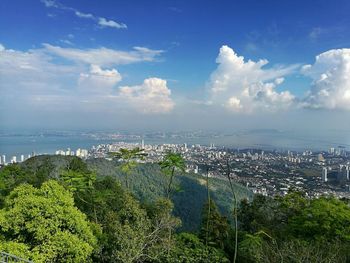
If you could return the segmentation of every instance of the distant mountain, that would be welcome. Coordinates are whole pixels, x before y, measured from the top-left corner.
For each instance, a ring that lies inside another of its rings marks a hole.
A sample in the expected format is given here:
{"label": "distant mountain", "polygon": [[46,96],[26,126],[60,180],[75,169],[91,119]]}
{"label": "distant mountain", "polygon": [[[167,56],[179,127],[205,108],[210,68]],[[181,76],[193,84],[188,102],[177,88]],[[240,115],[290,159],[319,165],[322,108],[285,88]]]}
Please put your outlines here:
{"label": "distant mountain", "polygon": [[[205,178],[197,174],[186,174],[182,175],[177,175],[173,183],[177,189],[174,193],[172,198],[175,207],[174,212],[182,221],[181,231],[194,231],[198,230],[201,219],[202,208],[207,199],[206,183]],[[160,170],[158,164],[145,163],[147,164],[140,164],[130,178],[130,186],[133,192],[138,199],[145,203],[150,202],[164,195],[164,190],[168,179]],[[51,178],[59,178],[60,171],[68,166],[71,160],[78,157],[68,156],[58,156],[44,155],[31,158],[20,165],[34,173],[44,168]],[[210,192],[212,197],[215,201],[222,212],[231,218],[230,213],[232,210],[232,199],[227,180],[210,178]],[[112,176],[119,180],[124,184],[124,175],[120,170],[118,162],[104,159],[90,159],[86,161],[89,169],[96,172],[98,178],[108,176]],[[234,186],[239,199],[246,198],[250,199],[254,195],[247,188],[241,185],[235,184]]]}

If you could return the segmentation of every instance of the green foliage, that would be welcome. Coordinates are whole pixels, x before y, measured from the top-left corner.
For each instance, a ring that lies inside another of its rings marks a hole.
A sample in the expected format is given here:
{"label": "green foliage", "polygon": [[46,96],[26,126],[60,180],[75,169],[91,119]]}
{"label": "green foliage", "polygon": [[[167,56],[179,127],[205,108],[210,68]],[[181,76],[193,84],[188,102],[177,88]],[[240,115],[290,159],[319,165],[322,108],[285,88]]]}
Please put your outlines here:
{"label": "green foliage", "polygon": [[121,170],[125,175],[125,180],[126,186],[129,190],[129,177],[134,170],[137,166],[137,164],[136,160],[142,160],[147,154],[143,152],[143,149],[141,149],[137,147],[138,148],[130,149],[131,150],[122,148],[117,152],[111,152],[110,155],[111,156],[117,159],[121,159],[123,162],[121,166]]}
{"label": "green foliage", "polygon": [[171,250],[170,254],[165,256],[158,261],[154,261],[157,262],[182,263],[202,263],[211,262],[224,263],[229,261],[225,256],[223,251],[219,249],[212,247],[207,248],[196,235],[188,233],[183,232],[176,236],[176,243],[172,250]]}
{"label": "green foliage", "polygon": [[179,220],[172,215],[173,204],[168,200],[159,200],[146,206],[142,206],[130,193],[122,188],[119,182],[117,182],[111,177],[104,178],[93,183],[93,191],[80,192],[77,204],[80,209],[85,212],[89,219],[98,223],[101,227],[101,231],[97,233],[99,246],[99,250],[94,254],[93,258],[94,262],[137,262],[152,258],[157,258],[171,246],[167,239],[167,234],[169,229],[175,229],[179,224]]}
{"label": "green foliage", "polygon": [[[200,238],[205,241],[211,246],[222,249],[224,248],[229,236],[229,232],[230,226],[228,221],[226,217],[222,216],[218,210],[216,204],[211,200],[209,204],[207,203],[204,205],[202,215],[202,220],[200,234]],[[208,217],[208,207],[210,204],[210,214]],[[207,226],[209,226],[208,229],[208,234],[207,231]],[[208,237],[208,240],[205,239]]]}
{"label": "green foliage", "polygon": [[32,257],[29,246],[23,243],[16,242],[12,241],[8,241],[0,240],[0,251],[5,251],[10,254],[13,255],[14,255],[20,258],[28,260]]}
{"label": "green foliage", "polygon": [[239,215],[242,230],[241,237],[239,258],[241,262],[348,262],[350,258],[350,208],[347,200],[339,200],[332,197],[322,197],[318,199],[309,199],[299,192],[291,192],[283,197],[277,197],[273,198],[260,196],[256,196],[251,203],[244,201],[241,204]]}
{"label": "green foliage", "polygon": [[[4,243],[11,244],[18,243],[16,246],[25,249],[26,245],[30,251],[32,259],[36,262],[84,262],[88,261],[96,242],[85,216],[74,205],[74,201],[71,193],[67,191],[55,181],[49,181],[44,183],[40,189],[35,188],[27,184],[23,184],[14,189],[6,198],[4,207],[0,212],[0,235]],[[14,246],[10,246],[9,252],[14,250]]]}
{"label": "green foliage", "polygon": [[166,190],[166,195],[169,199],[173,189],[172,188],[174,178],[175,174],[177,171],[182,172],[184,172],[185,168],[185,161],[181,155],[182,154],[169,152],[165,155],[164,159],[159,163],[159,164],[162,170],[165,175],[169,176],[169,179],[168,184]]}
{"label": "green foliage", "polygon": [[305,208],[289,220],[289,231],[295,236],[308,240],[330,241],[336,238],[345,241],[350,242],[350,207],[342,201],[332,198],[326,198],[313,199]]}
{"label": "green foliage", "polygon": [[89,172],[84,174],[85,173],[78,172],[71,170],[66,170],[62,172],[61,177],[62,180],[64,185],[72,192],[77,192],[79,193],[94,189],[93,188],[93,184],[96,180],[96,174],[94,173]]}
{"label": "green foliage", "polygon": [[[201,175],[195,174],[177,173],[182,176],[174,176],[173,185],[177,185],[183,190],[173,192],[171,199],[174,204],[174,215],[182,220],[180,231],[198,231],[200,227],[202,207],[207,200],[207,193],[204,179]],[[164,188],[166,189],[169,177],[165,177],[158,164],[153,164],[147,163],[145,164],[139,164],[135,169],[133,173],[133,179],[130,183],[130,189],[137,198],[143,202],[147,203],[156,201],[160,197],[164,197]],[[210,184],[210,195],[217,205],[219,210],[227,217],[232,211],[232,197],[230,189],[225,180],[213,178],[209,178]],[[116,161],[110,161],[103,159],[96,159],[92,160],[88,160],[88,165],[91,170],[95,170],[98,178],[109,176],[115,177],[121,181],[124,181],[124,175]],[[234,183],[235,190],[239,200],[252,197],[252,193],[244,187]]]}
{"label": "green foliage", "polygon": [[283,241],[282,243],[272,242],[263,242],[261,247],[255,250],[252,250],[250,254],[250,261],[246,260],[240,262],[269,263],[278,263],[282,262],[289,263],[342,263],[349,262],[350,254],[350,248],[349,246],[338,241],[328,242],[308,242],[296,239],[292,239],[287,241]]}

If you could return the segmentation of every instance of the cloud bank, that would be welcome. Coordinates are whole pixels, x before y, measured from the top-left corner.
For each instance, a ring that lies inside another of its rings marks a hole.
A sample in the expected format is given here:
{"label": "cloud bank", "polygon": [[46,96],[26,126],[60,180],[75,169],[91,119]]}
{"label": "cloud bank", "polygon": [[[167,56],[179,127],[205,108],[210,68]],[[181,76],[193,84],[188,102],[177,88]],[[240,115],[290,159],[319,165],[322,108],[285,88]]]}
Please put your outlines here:
{"label": "cloud bank", "polygon": [[294,65],[283,67],[276,67],[265,69],[264,67],[268,64],[268,60],[262,59],[256,62],[250,60],[245,61],[244,57],[238,55],[229,47],[225,45],[220,48],[219,54],[216,60],[218,67],[211,75],[209,85],[211,93],[211,100],[215,103],[227,107],[230,111],[239,112],[250,113],[256,110],[264,109],[272,111],[289,108],[294,103],[295,97],[288,91],[277,92],[278,86],[283,83],[284,77],[295,72],[299,65]]}
{"label": "cloud bank", "polygon": [[327,109],[332,110],[336,109],[345,110],[350,110],[350,49],[338,49],[334,50],[330,50],[317,56],[314,65],[305,65],[302,70],[303,74],[309,77],[313,80],[310,91],[308,91],[307,95],[302,104],[303,107],[315,109]]}
{"label": "cloud bank", "polygon": [[126,101],[130,105],[139,112],[146,113],[146,114],[153,113],[165,113],[169,112],[173,109],[175,104],[171,98],[171,90],[167,86],[167,81],[159,78],[147,78],[141,85],[133,86],[124,86],[119,88],[119,98]]}
{"label": "cloud bank", "polygon": [[[115,67],[120,65],[154,61],[162,52],[142,47],[136,47],[131,51],[125,51],[103,48],[85,50],[79,49],[65,48],[44,44],[42,48],[25,51],[18,51],[6,48],[0,44],[0,70],[2,77],[0,89],[2,95],[0,99],[2,107],[10,107],[17,105],[40,109],[60,111],[70,109],[74,104],[74,110],[102,111],[106,109],[117,111],[121,109],[150,114],[168,113],[174,108],[174,103],[171,97],[171,92],[165,80],[158,78],[149,78],[144,80],[142,85],[117,87],[122,80],[122,75]],[[71,62],[66,64],[65,60]]]}

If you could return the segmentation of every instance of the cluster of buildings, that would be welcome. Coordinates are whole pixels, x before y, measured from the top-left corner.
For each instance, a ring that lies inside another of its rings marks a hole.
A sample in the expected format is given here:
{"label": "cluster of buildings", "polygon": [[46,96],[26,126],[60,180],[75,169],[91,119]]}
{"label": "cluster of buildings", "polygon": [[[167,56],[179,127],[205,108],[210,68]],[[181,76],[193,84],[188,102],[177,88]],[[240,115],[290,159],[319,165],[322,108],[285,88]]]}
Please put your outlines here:
{"label": "cluster of buildings", "polygon": [[[16,155],[10,157],[8,160],[6,155],[1,155],[0,158],[0,166],[4,166],[8,164],[15,163],[23,162],[28,159],[35,155],[35,153],[34,153],[26,155],[22,154],[20,156],[16,156]],[[18,157],[20,158],[17,158]]]}
{"label": "cluster of buildings", "polygon": [[86,149],[82,149],[78,148],[75,152],[73,151],[69,148],[65,149],[67,150],[57,150],[55,153],[55,155],[71,156],[75,156],[79,157],[83,159],[86,159],[89,155],[89,151]]}
{"label": "cluster of buildings", "polygon": [[[315,152],[307,150],[302,152],[292,151],[266,151],[255,149],[231,149],[223,147],[217,147],[213,144],[206,146],[198,144],[190,145],[184,144],[162,144],[156,145],[146,144],[143,140],[138,143],[119,142],[94,146],[90,149],[78,149],[74,151],[70,149],[56,151],[55,155],[77,156],[83,159],[94,158],[102,158],[111,159],[110,153],[117,152],[122,148],[131,149],[138,147],[144,150],[147,155],[143,162],[157,163],[162,160],[167,152],[173,152],[180,153],[186,161],[186,172],[206,175],[208,171],[209,176],[226,180],[225,164],[230,163],[230,176],[236,182],[245,186],[255,193],[272,196],[277,195],[284,195],[291,189],[303,191],[310,196],[319,196],[325,194],[329,194],[341,197],[350,197],[350,155],[344,147],[331,148],[327,151]],[[25,157],[21,154],[20,159],[12,157],[9,163],[24,161]],[[7,164],[5,155],[0,160],[2,165]]]}
{"label": "cluster of buildings", "polygon": [[89,152],[89,158],[110,158],[109,152],[117,152],[122,148],[131,149],[137,147],[142,148],[147,155],[143,162],[159,162],[168,151],[180,153],[185,158],[187,166],[186,171],[205,175],[209,170],[209,176],[219,178],[225,180],[225,172],[222,164],[229,163],[231,170],[231,177],[237,182],[247,187],[255,193],[259,193],[265,195],[285,195],[291,189],[299,190],[305,192],[310,196],[319,196],[325,194],[331,194],[340,197],[350,197],[350,177],[349,179],[350,155],[344,148],[332,148],[328,151],[324,152],[314,152],[307,150],[302,152],[290,151],[266,151],[254,149],[231,149],[223,147],[215,147],[215,145],[205,146],[197,144],[192,145],[182,144],[171,144],[149,145],[142,141],[139,143],[132,143],[120,142],[112,144],[103,144],[92,148]]}

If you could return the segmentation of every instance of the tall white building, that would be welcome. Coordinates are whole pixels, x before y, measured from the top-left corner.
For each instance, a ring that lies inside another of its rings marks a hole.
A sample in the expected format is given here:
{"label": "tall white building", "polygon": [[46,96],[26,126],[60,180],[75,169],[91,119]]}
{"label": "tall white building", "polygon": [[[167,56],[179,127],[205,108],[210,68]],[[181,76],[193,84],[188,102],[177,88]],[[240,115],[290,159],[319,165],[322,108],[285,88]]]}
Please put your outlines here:
{"label": "tall white building", "polygon": [[322,171],[322,182],[327,182],[328,180],[328,176],[327,178],[328,172],[326,167],[324,167]]}
{"label": "tall white building", "polygon": [[24,162],[25,159],[23,153],[20,158],[20,161],[23,162]]}
{"label": "tall white building", "polygon": [[6,155],[2,155],[2,164],[4,164],[5,166],[6,162]]}
{"label": "tall white building", "polygon": [[15,156],[14,155],[11,159],[11,163],[16,163],[17,161],[17,157]]}

